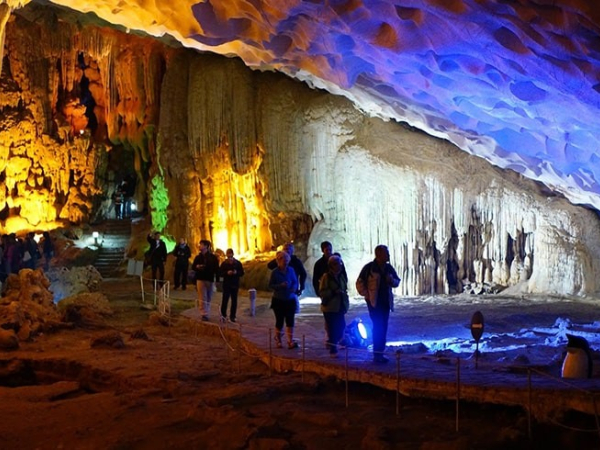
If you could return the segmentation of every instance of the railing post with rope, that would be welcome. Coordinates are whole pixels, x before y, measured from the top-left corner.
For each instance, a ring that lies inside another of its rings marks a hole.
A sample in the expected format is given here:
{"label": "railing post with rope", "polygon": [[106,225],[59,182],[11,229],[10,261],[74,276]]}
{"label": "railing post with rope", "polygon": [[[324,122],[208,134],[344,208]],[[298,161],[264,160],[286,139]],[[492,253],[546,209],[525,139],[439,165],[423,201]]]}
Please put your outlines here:
{"label": "railing post with rope", "polygon": [[242,326],[243,325],[239,324],[238,347],[238,373],[241,374],[241,363],[242,345],[242,341],[243,337],[242,332]]}
{"label": "railing post with rope", "polygon": [[595,392],[592,396],[593,406],[597,430],[597,431],[600,439],[600,424],[598,415],[597,402],[597,395]]}
{"label": "railing post with rope", "polygon": [[396,415],[399,416],[400,414],[400,352],[397,351],[396,354]]}
{"label": "railing post with rope", "polygon": [[455,421],[455,431],[458,432],[459,430],[459,413],[460,391],[460,386],[461,382],[460,373],[460,358],[457,358],[456,363],[456,407],[455,416],[456,414]]}
{"label": "railing post with rope", "polygon": [[348,356],[349,348],[346,344],[345,351],[345,405],[347,409],[349,406],[349,373],[348,366],[349,358]]}
{"label": "railing post with rope", "polygon": [[141,274],[139,278],[140,279],[140,283],[142,299],[142,303],[146,304],[145,303],[145,291],[143,283],[143,277]]}
{"label": "railing post with rope", "polygon": [[532,385],[531,381],[532,379],[531,370],[529,367],[527,370],[528,393],[528,402],[527,415],[528,433],[528,437],[530,441],[532,438],[532,425],[531,421],[532,407]]}
{"label": "railing post with rope", "polygon": [[306,350],[305,344],[306,340],[305,339],[305,334],[303,334],[302,337],[302,359],[301,378],[302,382],[306,381],[305,380],[305,359],[306,361],[305,354],[305,348]]}
{"label": "railing post with rope", "polygon": [[269,376],[272,376],[272,361],[273,357],[272,342],[272,328],[269,328],[268,333],[268,338],[269,358]]}

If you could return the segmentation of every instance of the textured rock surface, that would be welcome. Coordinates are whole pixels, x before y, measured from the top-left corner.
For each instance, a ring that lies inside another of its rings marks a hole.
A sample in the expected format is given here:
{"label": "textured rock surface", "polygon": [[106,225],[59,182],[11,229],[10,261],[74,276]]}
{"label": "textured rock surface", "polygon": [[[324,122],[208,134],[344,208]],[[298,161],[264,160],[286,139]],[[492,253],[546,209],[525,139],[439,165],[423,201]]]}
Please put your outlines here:
{"label": "textured rock surface", "polygon": [[[105,20],[132,30],[143,30],[154,36],[169,35],[189,46],[226,55],[239,55],[248,66],[263,69],[275,69],[337,94],[345,95],[370,114],[403,120],[434,135],[446,138],[464,150],[480,156],[501,167],[510,168],[558,189],[574,201],[600,206],[600,170],[597,163],[600,131],[598,123],[600,64],[598,49],[600,15],[595,3],[579,0],[498,2],[490,0],[413,0],[400,2],[379,1],[300,2],[221,0],[170,2],[148,2],[140,0],[57,0],[53,2],[84,12],[93,12]],[[8,3],[17,6],[27,2],[13,0]]]}
{"label": "textured rock surface", "polygon": [[[12,274],[8,277],[5,294],[0,300],[0,322],[4,330],[13,330],[20,341],[24,341],[42,332],[51,330],[59,324],[60,318],[52,299],[52,294],[48,289],[50,284],[48,280],[40,270],[22,269],[18,275]],[[5,341],[6,336],[4,334],[1,341]]]}
{"label": "textured rock surface", "polygon": [[157,41],[91,25],[79,16],[42,14],[30,5],[7,23],[6,52],[1,103],[13,118],[0,129],[7,137],[0,149],[4,156],[5,191],[4,230],[10,230],[16,220],[21,230],[38,225],[21,204],[43,193],[47,201],[35,203],[53,207],[45,221],[65,219],[76,222],[105,211],[116,176],[129,168],[137,174],[136,200],[152,214],[152,228],[163,231],[169,240],[185,236],[194,247],[200,238],[209,238],[221,249],[232,246],[238,255],[255,255],[291,239],[308,259],[307,266],[311,269],[322,239],[330,239],[343,254],[351,278],[355,278],[361,265],[372,258],[372,248],[383,241],[391,247],[392,259],[403,280],[399,293],[410,294],[460,292],[464,283],[484,283],[511,286],[526,292],[588,293],[597,291],[600,230],[595,213],[575,206],[534,182],[512,172],[498,170],[480,158],[471,157],[449,143],[404,126],[364,115],[345,99],[312,89],[278,74],[251,72],[241,61],[164,46]]}

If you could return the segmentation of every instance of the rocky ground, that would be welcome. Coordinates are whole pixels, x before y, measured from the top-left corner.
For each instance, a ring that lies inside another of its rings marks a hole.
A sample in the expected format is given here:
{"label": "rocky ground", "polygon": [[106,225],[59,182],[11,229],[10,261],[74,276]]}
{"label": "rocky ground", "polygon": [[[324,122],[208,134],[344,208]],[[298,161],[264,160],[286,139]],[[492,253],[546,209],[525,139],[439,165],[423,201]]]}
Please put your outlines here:
{"label": "rocky ground", "polygon": [[99,288],[108,297],[113,314],[98,320],[40,335],[20,344],[19,350],[0,352],[0,448],[37,449],[313,449],[345,448],[350,449],[598,448],[598,433],[579,431],[594,429],[596,424],[588,417],[560,417],[561,425],[533,423],[530,438],[526,413],[522,409],[475,404],[461,404],[458,432],[455,403],[403,398],[397,415],[395,393],[364,385],[352,385],[347,408],[345,384],[339,380],[322,378],[309,374],[271,372],[266,365],[247,355],[239,355],[219,337],[205,335],[180,313],[190,307],[189,302],[174,302],[170,327],[160,322],[149,310],[141,308],[139,294],[128,285],[105,282]]}

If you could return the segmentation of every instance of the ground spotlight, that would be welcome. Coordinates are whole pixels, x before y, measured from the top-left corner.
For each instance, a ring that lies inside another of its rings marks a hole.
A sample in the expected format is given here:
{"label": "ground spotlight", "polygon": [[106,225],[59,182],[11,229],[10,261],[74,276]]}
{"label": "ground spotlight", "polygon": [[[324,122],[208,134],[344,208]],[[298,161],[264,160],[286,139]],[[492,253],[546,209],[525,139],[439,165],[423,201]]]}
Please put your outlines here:
{"label": "ground spotlight", "polygon": [[349,347],[361,348],[365,348],[368,346],[368,342],[371,335],[370,328],[359,318],[355,318],[346,328],[344,337],[345,345]]}

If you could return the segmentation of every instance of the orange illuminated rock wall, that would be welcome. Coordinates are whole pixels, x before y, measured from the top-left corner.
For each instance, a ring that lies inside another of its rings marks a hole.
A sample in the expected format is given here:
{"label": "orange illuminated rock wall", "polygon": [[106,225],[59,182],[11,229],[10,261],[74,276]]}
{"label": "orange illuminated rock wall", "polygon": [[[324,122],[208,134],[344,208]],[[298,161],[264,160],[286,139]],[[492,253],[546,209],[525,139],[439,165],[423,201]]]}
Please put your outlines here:
{"label": "orange illuminated rock wall", "polygon": [[[4,113],[0,123],[0,176],[5,182],[0,188],[0,231],[4,233],[53,228],[65,223],[78,223],[112,216],[110,197],[119,181],[129,172],[134,171],[137,179],[135,202],[138,208],[152,214],[152,226],[174,239],[185,236],[195,246],[201,237],[213,239],[220,248],[233,247],[240,253],[271,250],[272,240],[263,195],[265,184],[258,172],[262,161],[253,120],[242,121],[231,108],[242,107],[241,100],[231,89],[246,78],[248,107],[253,108],[251,74],[238,61],[236,73],[231,76],[220,66],[222,58],[201,57],[193,52],[166,46],[155,40],[81,22],[71,15],[60,12],[61,19],[34,4],[11,16],[7,27],[0,107]],[[197,100],[190,104],[190,95]]]}
{"label": "orange illuminated rock wall", "polygon": [[[141,176],[143,162],[150,164],[150,150],[158,109],[157,98],[163,61],[162,46],[150,40],[132,38],[121,33],[90,27],[85,29],[59,20],[52,14],[39,14],[36,25],[20,15],[13,15],[7,26],[0,106],[3,112],[0,127],[0,175],[6,181],[0,189],[1,230],[8,232],[57,227],[60,223],[80,223],[106,211],[110,202],[106,198],[114,187],[107,170],[108,153],[116,149],[133,152],[136,170]],[[144,184],[138,186],[140,201],[144,200]],[[92,97],[95,104],[89,107],[84,102]],[[94,117],[94,127],[89,127],[89,117]]]}

